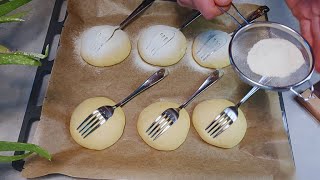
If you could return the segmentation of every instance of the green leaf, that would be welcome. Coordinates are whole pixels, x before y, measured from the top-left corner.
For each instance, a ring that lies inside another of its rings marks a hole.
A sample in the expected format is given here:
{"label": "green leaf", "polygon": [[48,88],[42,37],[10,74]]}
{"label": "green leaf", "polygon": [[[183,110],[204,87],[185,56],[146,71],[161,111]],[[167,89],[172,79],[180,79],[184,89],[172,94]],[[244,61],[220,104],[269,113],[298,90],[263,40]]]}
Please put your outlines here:
{"label": "green leaf", "polygon": [[[51,155],[45,150],[38,146],[34,144],[23,143],[13,142],[0,141],[0,151],[27,151],[29,152],[38,154],[40,156],[49,160],[51,160]],[[22,155],[17,157],[11,156],[12,161],[13,160],[18,159],[23,157],[24,158],[29,155],[22,156],[24,155]],[[1,156],[0,159],[1,162],[1,157],[5,159],[6,158],[11,157],[9,156]]]}
{"label": "green leaf", "polygon": [[0,53],[0,65],[12,64],[23,65],[40,66],[41,64],[42,63],[38,60],[31,57],[29,57],[25,55],[14,54],[8,53]]}
{"label": "green leaf", "polygon": [[27,11],[24,12],[18,13],[13,15],[7,16],[0,16],[0,23],[16,22],[21,22],[25,21],[21,18],[29,12]]}
{"label": "green leaf", "polygon": [[8,156],[0,156],[0,162],[10,162],[20,160],[26,158],[32,154],[34,152],[29,152],[27,153],[22,155]]}
{"label": "green leaf", "polygon": [[2,45],[0,45],[0,53],[9,53],[10,51],[8,48]]}
{"label": "green leaf", "polygon": [[5,16],[1,16],[3,17],[0,17],[0,23],[4,23],[15,22],[22,22],[25,20],[18,18],[14,18]]}
{"label": "green leaf", "polygon": [[15,52],[12,54],[18,55],[22,55],[27,56],[31,58],[38,59],[36,58],[42,59],[46,58],[48,55],[49,49],[49,45],[47,45],[45,50],[45,54],[31,53],[25,52],[21,52],[17,51],[19,52]]}
{"label": "green leaf", "polygon": [[18,8],[31,1],[32,0],[13,0],[11,1],[10,1],[6,3],[0,5],[0,16],[6,15],[7,14],[12,11]]}

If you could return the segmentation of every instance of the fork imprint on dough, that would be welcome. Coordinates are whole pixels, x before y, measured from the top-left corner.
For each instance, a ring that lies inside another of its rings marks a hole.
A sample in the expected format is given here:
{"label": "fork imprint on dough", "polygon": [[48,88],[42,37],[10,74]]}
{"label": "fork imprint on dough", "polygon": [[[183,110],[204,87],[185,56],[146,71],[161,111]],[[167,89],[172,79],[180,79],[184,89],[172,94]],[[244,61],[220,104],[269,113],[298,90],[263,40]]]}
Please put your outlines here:
{"label": "fork imprint on dough", "polygon": [[175,32],[171,30],[164,30],[156,35],[149,43],[146,48],[152,55],[155,55],[157,52],[159,50],[171,41],[175,36],[176,32]]}
{"label": "fork imprint on dough", "polygon": [[97,35],[95,39],[91,45],[90,47],[93,53],[94,51],[96,55],[97,53],[98,55],[98,53],[103,46],[111,39],[112,35],[113,34],[107,35],[107,33],[100,31]]}
{"label": "fork imprint on dough", "polygon": [[216,52],[221,48],[227,43],[227,39],[221,36],[217,36],[217,34],[210,34],[205,42],[199,49],[197,52],[197,53],[202,61],[204,61],[212,54]]}

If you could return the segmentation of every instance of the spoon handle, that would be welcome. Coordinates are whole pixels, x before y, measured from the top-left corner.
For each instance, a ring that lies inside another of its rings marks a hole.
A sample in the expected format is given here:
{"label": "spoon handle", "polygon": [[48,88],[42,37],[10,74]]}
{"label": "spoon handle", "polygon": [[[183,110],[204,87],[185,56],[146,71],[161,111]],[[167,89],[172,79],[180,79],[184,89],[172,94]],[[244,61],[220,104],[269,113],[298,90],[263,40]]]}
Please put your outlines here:
{"label": "spoon handle", "polygon": [[216,70],[211,74],[209,76],[199,88],[186,102],[182,104],[179,108],[180,109],[184,108],[200,94],[208,88],[213,84],[219,80],[223,75],[223,71],[219,70]]}
{"label": "spoon handle", "polygon": [[151,76],[140,86],[132,93],[126,98],[117,104],[116,103],[115,108],[117,107],[121,107],[123,106],[135,97],[144,91],[148,89],[162,80],[168,75],[168,73],[165,69],[161,69],[155,73]]}

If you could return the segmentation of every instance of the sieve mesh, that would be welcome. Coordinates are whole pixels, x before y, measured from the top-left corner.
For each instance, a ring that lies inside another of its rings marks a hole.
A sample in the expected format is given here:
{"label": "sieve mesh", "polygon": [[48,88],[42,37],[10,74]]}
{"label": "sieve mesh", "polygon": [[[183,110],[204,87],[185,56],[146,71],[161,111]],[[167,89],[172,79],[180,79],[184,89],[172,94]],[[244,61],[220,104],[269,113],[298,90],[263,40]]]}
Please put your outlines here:
{"label": "sieve mesh", "polygon": [[[231,62],[236,70],[239,74],[241,78],[248,82],[250,84],[254,86],[258,86],[266,89],[277,90],[287,90],[288,88],[297,86],[308,80],[313,70],[314,63],[311,50],[308,44],[298,33],[291,29],[283,25],[275,23],[269,22],[256,22],[243,27],[239,30],[233,37],[230,43],[229,49],[229,53]],[[263,82],[259,82],[263,76],[261,76],[252,72],[247,63],[247,59],[248,53],[255,43],[263,39],[268,39],[270,38],[279,38],[287,40],[294,44],[301,52],[304,58],[305,62],[297,71],[288,76],[284,78],[274,77],[271,80]]]}

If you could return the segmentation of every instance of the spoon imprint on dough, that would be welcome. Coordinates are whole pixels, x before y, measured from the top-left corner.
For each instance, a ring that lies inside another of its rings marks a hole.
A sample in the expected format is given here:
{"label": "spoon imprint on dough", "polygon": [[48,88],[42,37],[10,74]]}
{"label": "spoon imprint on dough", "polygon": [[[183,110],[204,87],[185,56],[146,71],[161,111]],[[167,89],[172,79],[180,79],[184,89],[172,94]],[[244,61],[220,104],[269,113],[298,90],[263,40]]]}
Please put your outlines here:
{"label": "spoon imprint on dough", "polygon": [[221,48],[227,43],[227,39],[226,38],[222,36],[218,36],[217,34],[210,34],[207,38],[205,42],[199,49],[197,52],[197,53],[202,60],[205,61],[209,56],[217,51]]}
{"label": "spoon imprint on dough", "polygon": [[171,41],[175,36],[176,32],[175,32],[171,30],[163,30],[163,31],[157,34],[149,43],[146,48],[152,55],[155,55],[157,52],[159,50]]}

